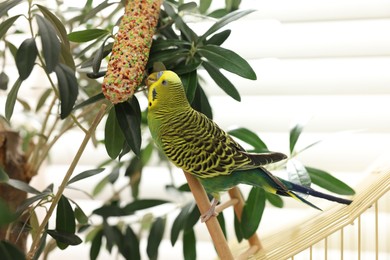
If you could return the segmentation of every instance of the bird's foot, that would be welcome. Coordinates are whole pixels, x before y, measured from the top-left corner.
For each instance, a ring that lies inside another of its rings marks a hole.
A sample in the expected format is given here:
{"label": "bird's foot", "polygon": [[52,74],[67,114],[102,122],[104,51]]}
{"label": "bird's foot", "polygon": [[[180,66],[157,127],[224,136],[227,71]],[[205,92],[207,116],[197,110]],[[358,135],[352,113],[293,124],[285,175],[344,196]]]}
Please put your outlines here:
{"label": "bird's foot", "polygon": [[218,200],[214,198],[213,199],[211,205],[211,207],[205,213],[201,215],[201,221],[202,223],[207,221],[212,217],[216,217],[218,216],[218,212],[215,211],[215,209],[218,203]]}

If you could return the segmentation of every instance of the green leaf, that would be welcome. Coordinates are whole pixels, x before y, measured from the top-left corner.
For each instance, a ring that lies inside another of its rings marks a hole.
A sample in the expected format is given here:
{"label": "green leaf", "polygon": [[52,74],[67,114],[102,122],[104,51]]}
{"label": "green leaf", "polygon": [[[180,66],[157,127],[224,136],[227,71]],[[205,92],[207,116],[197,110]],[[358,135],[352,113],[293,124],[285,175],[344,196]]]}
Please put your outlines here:
{"label": "green leaf", "polygon": [[190,103],[193,101],[196,91],[198,84],[197,72],[198,71],[194,70],[191,72],[187,73],[180,76],[182,82],[186,93],[187,98]]}
{"label": "green leaf", "polygon": [[196,258],[196,239],[195,234],[193,229],[189,229],[184,231],[183,240],[183,251],[184,259],[187,260],[195,260]]}
{"label": "green leaf", "polygon": [[56,230],[48,229],[46,232],[58,242],[68,245],[78,245],[82,243],[82,241],[78,236],[73,233],[69,233],[61,232]]}
{"label": "green leaf", "polygon": [[186,61],[181,62],[175,66],[173,70],[181,77],[182,77],[182,75],[192,72],[195,70],[197,70],[202,63],[202,61],[200,58],[194,57],[187,63],[186,62]]}
{"label": "green leaf", "polygon": [[144,199],[140,200],[136,200],[126,205],[123,209],[124,214],[131,214],[135,212],[136,211],[145,209],[153,207],[164,204],[169,202],[170,201],[155,199]]}
{"label": "green leaf", "polygon": [[[70,204],[68,199],[64,196],[62,195],[59,201],[57,206],[56,223],[56,232],[67,235],[75,233],[76,227],[74,212]],[[62,249],[64,249],[69,245],[58,239],[57,244],[57,246]]]}
{"label": "green leaf", "polygon": [[101,207],[94,210],[93,213],[94,214],[101,216],[104,218],[107,218],[113,216],[124,216],[126,215],[121,208],[117,205],[105,205]]}
{"label": "green leaf", "polygon": [[195,9],[197,6],[198,5],[194,2],[187,2],[189,3],[184,3],[178,6],[178,12],[182,12],[182,11]]}
{"label": "green leaf", "polygon": [[7,90],[9,81],[9,77],[8,76],[5,72],[1,72],[0,75],[0,90]]}
{"label": "green leaf", "polygon": [[201,14],[205,14],[206,12],[209,8],[211,4],[212,0],[200,0],[199,3],[199,11]]}
{"label": "green leaf", "polygon": [[309,174],[304,165],[299,161],[295,159],[291,159],[287,161],[286,168],[288,175],[288,179],[293,183],[306,187],[310,187],[311,183],[311,179]]}
{"label": "green leaf", "polygon": [[17,5],[23,1],[21,0],[7,0],[0,3],[0,17],[1,17],[6,14],[9,10]]}
{"label": "green leaf", "polygon": [[137,98],[134,96],[126,102],[120,103],[115,105],[115,109],[116,115],[119,125],[121,128],[125,138],[128,144],[134,153],[138,156],[140,155],[141,141],[142,141],[141,136],[141,113],[139,105]]}
{"label": "green leaf", "polygon": [[290,147],[290,153],[293,153],[295,146],[302,132],[304,126],[301,124],[296,124],[290,131],[289,139]]}
{"label": "green leaf", "polygon": [[261,219],[265,206],[265,201],[266,197],[265,192],[262,188],[257,187],[253,187],[250,192],[242,213],[241,220],[241,227],[243,238],[247,239],[253,235],[257,230],[260,223]]}
{"label": "green leaf", "polygon": [[224,9],[226,8],[223,8],[215,10],[208,14],[209,17],[217,18],[221,18],[227,15],[228,14],[229,14],[228,10]]}
{"label": "green leaf", "polygon": [[17,209],[17,213],[19,214],[24,213],[22,212],[30,206],[30,205],[39,200],[45,199],[52,193],[48,191],[45,191],[41,193],[36,195],[36,196],[31,197],[23,201],[22,204],[19,205]]}
{"label": "green leaf", "polygon": [[171,3],[165,2],[163,4],[165,12],[174,20],[176,26],[181,32],[188,41],[195,42],[198,40],[198,36],[195,33],[182,19],[174,10],[170,4]]}
{"label": "green leaf", "polygon": [[59,36],[61,41],[66,47],[68,50],[70,47],[70,45],[67,37],[67,33],[65,28],[62,22],[58,19],[56,15],[51,12],[44,6],[37,4],[36,5],[42,13],[47,20],[51,23],[56,31],[58,36]]}
{"label": "green leaf", "polygon": [[111,109],[109,112],[106,122],[105,127],[104,135],[105,137],[104,142],[106,150],[108,155],[113,159],[117,158],[120,153],[122,149],[125,138],[118,121],[116,117],[115,109]]}
{"label": "green leaf", "polygon": [[162,240],[165,228],[166,223],[166,219],[164,218],[158,217],[153,223],[149,233],[146,251],[149,258],[149,259],[153,260],[157,260],[158,256],[158,249]]}
{"label": "green leaf", "polygon": [[193,228],[196,224],[200,218],[200,214],[201,215],[198,207],[197,206],[195,202],[194,202],[192,206],[192,208],[189,213],[187,219],[185,223],[184,228],[185,232],[187,230],[193,229]]}
{"label": "green leaf", "polygon": [[342,195],[354,195],[355,191],[349,186],[345,183],[334,177],[329,173],[325,171],[315,168],[306,166],[306,168],[310,176],[313,183],[329,191]]}
{"label": "green leaf", "polygon": [[180,39],[167,39],[159,38],[155,40],[153,40],[151,50],[152,53],[156,53],[161,51],[165,49],[177,48],[181,47],[187,47],[188,50],[191,46],[192,45],[188,42]]}
{"label": "green leaf", "polygon": [[283,207],[284,203],[281,197],[278,195],[272,193],[266,192],[266,198],[272,205],[276,207],[281,208]]}
{"label": "green leaf", "polygon": [[75,176],[68,181],[67,185],[68,185],[75,182],[79,181],[83,179],[88,178],[95,175],[100,173],[104,171],[106,169],[104,168],[98,168],[100,169],[95,169],[84,171]]}
{"label": "green leaf", "polygon": [[4,169],[0,164],[0,183],[7,182],[9,181],[9,177],[7,173],[6,173]]}
{"label": "green leaf", "polygon": [[99,93],[95,95],[84,101],[77,105],[72,109],[76,110],[79,109],[88,105],[96,103],[96,102],[104,99],[105,97],[103,93]]}
{"label": "green leaf", "polygon": [[107,250],[111,253],[112,249],[115,244],[118,245],[119,252],[122,248],[122,245],[121,240],[123,239],[122,236],[121,232],[118,230],[116,226],[112,226],[107,223],[107,221],[104,221],[103,224],[103,228],[104,234],[106,238],[106,246]]}
{"label": "green leaf", "polygon": [[74,212],[75,217],[77,220],[79,224],[84,225],[88,224],[88,217],[85,213],[79,206],[80,205],[76,205]]}
{"label": "green leaf", "polygon": [[26,258],[26,257],[22,251],[13,244],[7,241],[0,241],[0,251],[1,259],[4,260],[25,260]]}
{"label": "green leaf", "polygon": [[39,29],[39,34],[41,37],[43,54],[46,64],[45,63],[46,71],[49,73],[53,72],[57,65],[59,61],[59,57],[61,49],[61,45],[59,39],[58,41],[57,35],[55,29],[49,20],[39,15],[36,15],[38,25]]}
{"label": "green leaf", "polygon": [[206,40],[205,45],[217,45],[219,46],[226,41],[226,39],[230,36],[231,32],[231,30],[229,29],[213,35],[210,39]]}
{"label": "green leaf", "polygon": [[9,93],[8,93],[6,102],[5,107],[5,116],[8,121],[10,121],[11,118],[13,113],[19,89],[21,85],[22,81],[22,80],[18,78],[15,82]]}
{"label": "green leaf", "polygon": [[88,30],[84,30],[72,32],[68,34],[68,39],[73,42],[77,42],[79,43],[83,42],[87,42],[98,38],[102,36],[110,34],[109,33],[109,31],[102,29],[86,29]]}
{"label": "green leaf", "polygon": [[233,51],[226,49],[216,45],[205,45],[207,46],[202,46],[197,49],[197,53],[208,60],[212,64],[217,67],[224,69],[247,79],[256,80],[256,74],[247,61]]}
{"label": "green leaf", "polygon": [[141,259],[139,245],[139,241],[136,235],[132,229],[128,226],[127,226],[123,242],[123,245],[124,251],[122,255],[128,260],[132,260]]}
{"label": "green leaf", "polygon": [[8,224],[12,222],[16,219],[16,214],[13,212],[11,210],[7,204],[0,197],[0,213],[1,211],[0,218],[0,227],[1,227]]}
{"label": "green leaf", "polygon": [[90,259],[92,260],[96,260],[99,254],[101,247],[103,234],[103,230],[101,228],[96,235],[94,237],[91,244],[90,253]]}
{"label": "green leaf", "polygon": [[172,226],[171,233],[171,242],[172,246],[174,246],[176,242],[181,231],[182,230],[184,229],[184,226],[190,212],[190,210],[192,207],[192,203],[188,203],[183,207],[181,211],[175,219]]}
{"label": "green leaf", "polygon": [[12,17],[11,17],[4,21],[5,22],[0,23],[0,40],[6,34],[8,30],[21,15],[17,15]]}
{"label": "green leaf", "polygon": [[7,183],[8,185],[20,190],[27,192],[28,193],[35,194],[37,195],[42,193],[31,186],[27,183],[19,180],[13,179],[9,179]]}
{"label": "green leaf", "polygon": [[35,64],[35,62],[38,52],[34,38],[31,38],[24,40],[20,46],[16,54],[16,61],[15,59],[16,64],[19,74],[20,79],[23,80],[27,79],[31,73]]}
{"label": "green leaf", "polygon": [[52,89],[50,88],[48,89],[46,89],[41,96],[38,101],[35,111],[37,112],[42,108],[45,103],[47,99],[50,95],[52,93]]}
{"label": "green leaf", "polygon": [[76,100],[78,95],[78,84],[77,80],[75,76],[75,72],[66,65],[62,64],[58,64],[55,68],[55,72],[57,76],[61,103],[61,111],[60,115],[61,119],[65,118],[71,113]]}
{"label": "green leaf", "polygon": [[218,68],[207,62],[203,62],[202,65],[204,67],[211,77],[215,82],[223,91],[234,99],[238,101],[242,101],[239,93],[233,84],[220,72]]}
{"label": "green leaf", "polygon": [[269,151],[265,143],[261,140],[257,134],[253,132],[246,128],[238,128],[227,132],[231,135],[241,140],[250,145],[254,148],[255,152],[267,152]]}
{"label": "green leaf", "polygon": [[99,194],[109,182],[108,179],[107,175],[106,177],[101,180],[94,188],[92,192],[92,195],[95,196]]}
{"label": "green leaf", "polygon": [[204,114],[209,118],[212,119],[212,109],[209,102],[207,97],[205,93],[199,84],[198,83],[198,87],[196,89],[195,96],[193,101],[191,104],[192,107],[196,110]]}
{"label": "green leaf", "polygon": [[239,222],[238,218],[235,213],[234,216],[234,228],[237,240],[240,243],[243,239],[243,235],[240,222]]}
{"label": "green leaf", "polygon": [[235,11],[230,13],[226,15],[222,18],[220,19],[214,24],[200,37],[199,36],[198,42],[200,42],[204,41],[207,37],[215,32],[229,23],[238,19],[256,10],[246,10],[240,11],[242,10],[238,11]]}

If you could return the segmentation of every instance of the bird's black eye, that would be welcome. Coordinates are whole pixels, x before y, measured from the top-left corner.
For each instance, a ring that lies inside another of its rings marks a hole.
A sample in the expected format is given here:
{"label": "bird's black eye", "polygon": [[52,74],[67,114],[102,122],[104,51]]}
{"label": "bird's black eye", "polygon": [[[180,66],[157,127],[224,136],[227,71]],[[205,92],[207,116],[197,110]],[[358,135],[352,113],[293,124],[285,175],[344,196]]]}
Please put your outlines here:
{"label": "bird's black eye", "polygon": [[168,84],[169,83],[165,80],[164,79],[161,83],[163,84],[161,85],[167,86]]}

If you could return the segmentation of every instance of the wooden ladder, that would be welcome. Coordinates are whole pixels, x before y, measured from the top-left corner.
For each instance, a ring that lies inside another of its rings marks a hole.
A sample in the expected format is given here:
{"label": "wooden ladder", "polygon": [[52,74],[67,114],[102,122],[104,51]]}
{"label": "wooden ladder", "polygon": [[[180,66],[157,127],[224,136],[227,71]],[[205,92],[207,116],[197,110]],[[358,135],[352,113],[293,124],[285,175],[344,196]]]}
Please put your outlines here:
{"label": "wooden ladder", "polygon": [[[241,260],[246,259],[250,256],[254,254],[262,248],[260,241],[256,233],[248,239],[249,244],[249,248],[244,252],[237,257],[235,259],[228,245],[218,221],[216,217],[212,217],[207,221],[205,223],[209,232],[215,247],[218,255],[220,259],[225,260],[230,260],[237,259]],[[186,178],[194,197],[201,214],[204,214],[211,206],[211,204],[205,190],[198,180],[193,176],[185,171],[184,173]],[[230,206],[233,206],[237,217],[241,222],[241,216],[245,202],[241,194],[239,189],[236,187],[228,191],[231,199],[217,206],[216,211],[219,212]]]}

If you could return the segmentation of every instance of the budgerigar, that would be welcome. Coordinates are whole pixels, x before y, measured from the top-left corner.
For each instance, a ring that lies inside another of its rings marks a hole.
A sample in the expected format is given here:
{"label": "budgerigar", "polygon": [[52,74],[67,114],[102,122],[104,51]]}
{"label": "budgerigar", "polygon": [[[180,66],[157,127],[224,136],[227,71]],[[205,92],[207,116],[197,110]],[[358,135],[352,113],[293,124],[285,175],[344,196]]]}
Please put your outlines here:
{"label": "budgerigar", "polygon": [[160,150],[178,167],[198,178],[207,192],[214,197],[211,207],[201,218],[203,222],[216,215],[215,208],[220,199],[219,193],[230,189],[239,184],[246,184],[261,187],[268,192],[295,198],[313,207],[318,208],[293,192],[295,191],[323,198],[345,204],[350,204],[351,201],[315,191],[311,189],[275,177],[261,166],[283,160],[287,158],[285,154],[273,152],[255,154],[247,152],[231,137],[214,122],[203,114],[193,109],[187,100],[183,85],[178,75],[171,71],[161,71],[150,74],[146,81],[149,88],[148,97],[148,123],[152,137]]}

